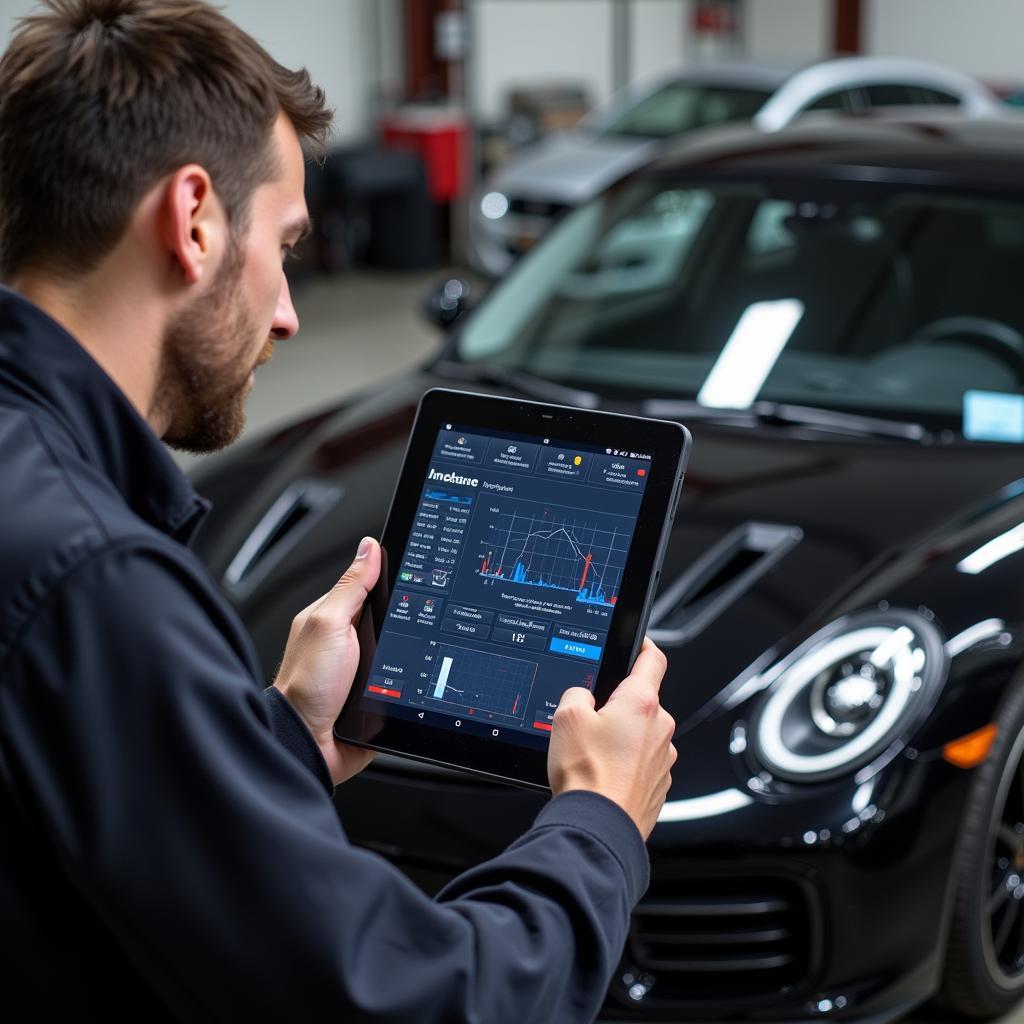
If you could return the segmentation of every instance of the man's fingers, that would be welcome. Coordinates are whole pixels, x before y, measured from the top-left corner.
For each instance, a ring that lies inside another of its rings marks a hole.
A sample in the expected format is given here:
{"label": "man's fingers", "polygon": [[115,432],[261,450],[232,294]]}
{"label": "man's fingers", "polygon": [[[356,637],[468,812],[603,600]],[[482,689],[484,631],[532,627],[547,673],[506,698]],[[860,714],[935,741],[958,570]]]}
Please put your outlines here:
{"label": "man's fingers", "polygon": [[339,594],[350,607],[353,615],[359,611],[366,597],[378,580],[381,566],[381,553],[378,541],[366,536],[361,542],[356,555],[352,563],[332,589],[328,597],[332,598]]}
{"label": "man's fingers", "polygon": [[554,723],[556,727],[563,728],[567,727],[572,728],[574,724],[581,722],[585,717],[593,713],[595,702],[593,694],[583,687],[575,686],[564,691],[554,715]]}
{"label": "man's fingers", "polygon": [[308,620],[332,627],[339,625],[349,626],[357,616],[368,594],[376,583],[380,573],[381,563],[381,552],[378,542],[368,537],[363,539],[353,562],[330,591],[308,609]]}
{"label": "man's fingers", "polygon": [[593,693],[584,687],[577,686],[566,689],[563,693],[559,705],[560,708],[576,705],[592,710],[595,706],[595,701]]}
{"label": "man's fingers", "polygon": [[645,636],[641,651],[635,663],[631,674],[651,683],[659,690],[668,664],[666,656],[649,637]]}
{"label": "man's fingers", "polygon": [[631,672],[610,695],[609,702],[635,693],[639,690],[650,692],[652,688],[655,696],[659,693],[662,680],[667,667],[667,660],[664,653],[646,636],[642,647]]}

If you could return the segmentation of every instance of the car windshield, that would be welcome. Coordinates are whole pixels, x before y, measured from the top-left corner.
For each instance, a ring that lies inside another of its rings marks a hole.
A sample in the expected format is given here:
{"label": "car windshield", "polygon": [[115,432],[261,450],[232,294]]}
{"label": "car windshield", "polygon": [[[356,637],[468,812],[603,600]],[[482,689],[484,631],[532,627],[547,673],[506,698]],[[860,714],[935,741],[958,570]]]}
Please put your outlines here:
{"label": "car windshield", "polygon": [[722,86],[705,86],[684,82],[672,82],[651,93],[604,125],[604,134],[665,138],[697,128],[751,118],[769,97],[770,93],[763,90]]}
{"label": "car windshield", "polygon": [[1024,379],[1024,303],[1020,299],[1019,267],[1024,265],[1024,202],[853,182],[699,183],[632,182],[577,210],[505,279],[466,324],[459,336],[458,353],[464,362],[484,361],[617,397],[696,400],[710,408],[748,408],[756,401],[788,403],[927,423],[931,427],[961,429],[967,393],[1017,394]]}

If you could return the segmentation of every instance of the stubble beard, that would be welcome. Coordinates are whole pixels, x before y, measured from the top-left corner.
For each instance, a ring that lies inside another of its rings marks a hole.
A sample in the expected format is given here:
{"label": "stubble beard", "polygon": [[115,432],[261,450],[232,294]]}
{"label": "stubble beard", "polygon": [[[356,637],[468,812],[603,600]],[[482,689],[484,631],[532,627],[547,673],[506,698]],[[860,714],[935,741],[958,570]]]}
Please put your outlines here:
{"label": "stubble beard", "polygon": [[238,438],[246,423],[245,404],[252,361],[249,355],[258,326],[239,292],[243,258],[240,245],[232,245],[208,292],[196,301],[193,307],[178,315],[165,331],[157,390],[158,406],[169,424],[162,439],[172,448],[197,454],[204,454],[220,450]]}

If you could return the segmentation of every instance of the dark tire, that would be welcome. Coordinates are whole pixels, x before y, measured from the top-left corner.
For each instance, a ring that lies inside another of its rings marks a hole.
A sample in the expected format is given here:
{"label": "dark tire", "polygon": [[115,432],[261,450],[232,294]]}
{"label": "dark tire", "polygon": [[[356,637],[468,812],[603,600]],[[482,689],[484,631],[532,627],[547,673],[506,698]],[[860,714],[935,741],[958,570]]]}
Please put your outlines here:
{"label": "dark tire", "polygon": [[997,714],[998,734],[987,760],[974,771],[965,812],[946,962],[939,1002],[947,1010],[966,1020],[988,1020],[1010,1011],[1024,996],[1024,686],[1018,681],[1005,698]]}

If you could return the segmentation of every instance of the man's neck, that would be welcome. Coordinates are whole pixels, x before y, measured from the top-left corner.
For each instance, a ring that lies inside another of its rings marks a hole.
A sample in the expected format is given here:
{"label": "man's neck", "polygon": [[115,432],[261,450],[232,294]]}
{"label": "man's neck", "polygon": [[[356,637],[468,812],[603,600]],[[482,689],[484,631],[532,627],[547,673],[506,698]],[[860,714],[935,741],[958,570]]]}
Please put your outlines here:
{"label": "man's neck", "polygon": [[61,325],[89,354],[123,392],[142,417],[146,419],[158,434],[162,434],[164,424],[155,422],[154,399],[159,371],[162,322],[153,316],[154,302],[130,287],[117,287],[117,279],[122,276],[106,263],[101,269],[70,282],[39,274],[25,273],[11,281],[9,286]]}

